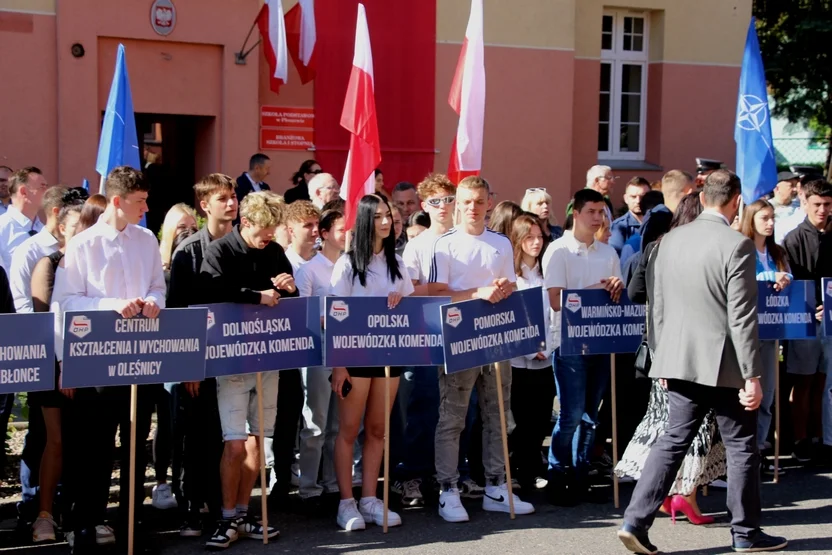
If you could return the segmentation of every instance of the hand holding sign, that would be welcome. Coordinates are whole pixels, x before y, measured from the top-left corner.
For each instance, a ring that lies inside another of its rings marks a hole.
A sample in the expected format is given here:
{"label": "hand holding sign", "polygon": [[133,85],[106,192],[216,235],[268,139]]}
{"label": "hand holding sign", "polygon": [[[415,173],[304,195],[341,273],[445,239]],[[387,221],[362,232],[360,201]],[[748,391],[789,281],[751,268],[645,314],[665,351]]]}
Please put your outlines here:
{"label": "hand holding sign", "polygon": [[775,275],[775,282],[774,289],[777,291],[781,291],[787,287],[791,283],[791,279],[788,273],[782,272],[777,272]]}
{"label": "hand holding sign", "polygon": [[143,301],[143,306],[141,311],[142,315],[148,318],[157,318],[160,312],[160,307],[156,304],[155,300],[150,300],[148,301]]}
{"label": "hand holding sign", "polygon": [[393,309],[397,306],[403,297],[400,293],[394,291],[388,294],[388,308]]}
{"label": "hand holding sign", "polygon": [[285,291],[291,293],[295,293],[296,287],[294,279],[292,275],[287,273],[282,273],[275,277],[271,280],[273,284],[276,289]]}
{"label": "hand holding sign", "polygon": [[619,302],[623,288],[623,283],[621,279],[612,275],[610,278],[600,280],[604,289],[610,293],[611,298],[613,302]]}
{"label": "hand holding sign", "polygon": [[115,310],[124,318],[131,318],[141,313],[144,305],[144,300],[140,298],[136,298],[134,299],[126,299],[121,301],[119,307]]}
{"label": "hand holding sign", "polygon": [[279,293],[275,289],[270,289],[259,292],[261,296],[260,300],[260,304],[270,307],[272,307],[277,304],[280,297]]}
{"label": "hand holding sign", "polygon": [[489,302],[493,304],[498,302],[506,297],[499,285],[494,285],[492,286],[482,287],[477,290],[476,298],[482,300]]}

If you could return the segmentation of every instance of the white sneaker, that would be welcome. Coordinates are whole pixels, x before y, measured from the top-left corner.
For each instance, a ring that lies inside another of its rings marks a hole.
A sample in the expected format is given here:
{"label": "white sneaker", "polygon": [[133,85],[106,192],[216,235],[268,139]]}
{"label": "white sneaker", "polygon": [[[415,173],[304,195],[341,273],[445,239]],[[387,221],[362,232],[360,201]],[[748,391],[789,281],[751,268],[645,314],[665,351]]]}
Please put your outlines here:
{"label": "white sneaker", "polygon": [[354,500],[352,500],[348,503],[344,503],[343,500],[339,505],[337,517],[337,525],[346,531],[364,530],[367,527],[365,521],[361,513],[360,513]]}
{"label": "white sneaker", "polygon": [[[488,511],[509,513],[510,509],[508,497],[508,489],[504,483],[499,486],[487,486],[485,489],[485,494],[483,498],[483,510]],[[513,495],[514,513],[520,515],[531,514],[535,512],[534,506],[530,503],[521,501],[517,495]]]}
{"label": "white sneaker", "polygon": [[109,545],[114,544],[116,540],[114,532],[112,528],[106,525],[98,525],[95,527],[96,535],[96,545],[100,546],[105,545]]}
{"label": "white sneaker", "polygon": [[32,539],[33,543],[52,542],[56,541],[56,536],[55,531],[56,525],[51,514],[42,510],[33,525],[33,532]]}
{"label": "white sneaker", "polygon": [[469,516],[461,502],[459,489],[454,488],[449,490],[441,492],[439,500],[439,514],[445,521],[454,523],[461,522],[469,522]]}
{"label": "white sneaker", "polygon": [[[383,526],[384,507],[383,502],[377,498],[373,497],[368,499],[362,499],[359,505],[359,510],[365,522],[372,522],[379,526]],[[396,513],[388,509],[388,527],[400,526],[402,524],[401,517]]]}
{"label": "white sneaker", "polygon": [[710,483],[709,486],[710,487],[718,489],[727,489],[728,486],[726,481],[725,480],[717,479]]}
{"label": "white sneaker", "polygon": [[173,495],[169,484],[165,483],[166,484],[159,484],[154,487],[152,491],[152,506],[157,509],[162,510],[168,510],[178,508],[178,503]]}

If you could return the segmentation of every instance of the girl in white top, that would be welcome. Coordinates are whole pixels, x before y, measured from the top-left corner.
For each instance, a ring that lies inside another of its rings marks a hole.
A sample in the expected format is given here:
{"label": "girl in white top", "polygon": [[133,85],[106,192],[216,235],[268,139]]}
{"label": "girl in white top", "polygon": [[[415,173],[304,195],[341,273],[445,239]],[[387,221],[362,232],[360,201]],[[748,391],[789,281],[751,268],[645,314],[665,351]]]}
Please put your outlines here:
{"label": "girl in white top", "polygon": [[[337,521],[344,530],[364,530],[367,519],[381,526],[383,519],[383,504],[376,496],[377,481],[384,448],[384,389],[388,382],[381,368],[351,368],[335,367],[332,376],[332,388],[339,397],[339,414],[340,426],[335,449],[336,474],[341,495]],[[394,235],[392,214],[387,201],[377,195],[365,195],[358,205],[351,250],[342,256],[335,265],[331,281],[331,294],[335,296],[382,296],[388,298],[388,306],[393,309],[403,297],[411,295],[414,289],[401,258],[395,254],[396,239]],[[363,449],[363,476],[362,497],[358,509],[352,494],[352,481],[353,447],[364,415],[365,439]],[[397,394],[400,369],[392,368],[389,383],[391,399]],[[401,525],[400,516],[390,510],[388,514],[388,527]],[[343,387],[346,381],[350,383],[351,390],[345,397]]]}
{"label": "girl in white top", "polygon": [[540,446],[548,432],[547,425],[551,417],[551,409],[555,395],[555,382],[552,362],[553,330],[551,323],[548,294],[545,288],[541,268],[542,253],[545,241],[540,218],[533,214],[525,213],[514,220],[511,233],[518,290],[540,287],[544,302],[544,313],[547,338],[545,351],[512,359],[511,407],[516,426],[512,434],[513,451],[512,462],[521,488],[532,488],[537,478],[545,472],[540,455]]}

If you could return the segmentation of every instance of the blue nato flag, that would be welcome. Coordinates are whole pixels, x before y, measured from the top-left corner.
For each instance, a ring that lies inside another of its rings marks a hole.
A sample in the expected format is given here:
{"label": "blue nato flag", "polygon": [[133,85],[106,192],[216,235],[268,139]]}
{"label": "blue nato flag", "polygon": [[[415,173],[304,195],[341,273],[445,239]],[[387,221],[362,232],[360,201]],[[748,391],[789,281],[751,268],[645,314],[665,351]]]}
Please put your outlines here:
{"label": "blue nato flag", "polygon": [[752,18],[748,30],[741,70],[734,137],[736,144],[736,172],[742,183],[742,199],[746,204],[750,204],[773,190],[777,183],[777,172],[770,121],[770,114],[764,68],[755,27],[755,18]]}
{"label": "blue nato flag", "polygon": [[[115,69],[105,113],[102,128],[96,164],[96,171],[102,176],[100,194],[106,194],[104,185],[106,177],[113,168],[120,166],[128,166],[141,171],[141,163],[131,91],[124,46],[119,44],[117,54]],[[140,225],[147,226],[144,216]]]}

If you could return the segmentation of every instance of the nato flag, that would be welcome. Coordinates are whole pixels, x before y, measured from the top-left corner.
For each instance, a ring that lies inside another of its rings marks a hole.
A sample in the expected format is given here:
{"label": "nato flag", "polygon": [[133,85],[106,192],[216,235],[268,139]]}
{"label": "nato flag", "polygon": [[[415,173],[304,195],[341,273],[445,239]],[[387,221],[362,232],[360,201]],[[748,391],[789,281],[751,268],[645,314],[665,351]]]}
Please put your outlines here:
{"label": "nato flag", "polygon": [[742,183],[742,197],[745,204],[750,204],[773,190],[777,183],[777,174],[770,122],[770,117],[764,68],[755,27],[755,19],[752,17],[748,30],[741,70],[734,137],[736,144],[736,172]]}

